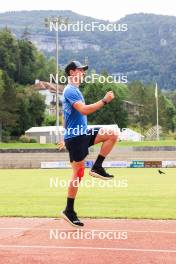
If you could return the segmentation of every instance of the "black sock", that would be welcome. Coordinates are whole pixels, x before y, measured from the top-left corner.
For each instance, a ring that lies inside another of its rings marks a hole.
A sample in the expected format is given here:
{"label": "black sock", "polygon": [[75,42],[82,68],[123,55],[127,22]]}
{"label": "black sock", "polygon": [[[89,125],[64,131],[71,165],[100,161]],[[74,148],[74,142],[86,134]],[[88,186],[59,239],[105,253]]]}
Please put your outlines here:
{"label": "black sock", "polygon": [[74,200],[76,199],[73,198],[69,198],[68,196],[67,200],[67,204],[65,210],[68,211],[74,211]]}
{"label": "black sock", "polygon": [[102,167],[102,164],[105,158],[104,156],[100,155],[99,154],[93,166],[93,168]]}

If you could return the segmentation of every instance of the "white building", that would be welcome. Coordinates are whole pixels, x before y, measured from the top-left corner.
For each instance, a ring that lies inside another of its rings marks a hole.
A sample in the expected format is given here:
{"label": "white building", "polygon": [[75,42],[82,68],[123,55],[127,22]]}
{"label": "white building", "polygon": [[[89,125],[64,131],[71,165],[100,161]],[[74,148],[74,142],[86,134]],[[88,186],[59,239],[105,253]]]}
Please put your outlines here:
{"label": "white building", "polygon": [[61,126],[58,127],[58,128],[55,126],[44,126],[40,127],[33,127],[25,131],[25,135],[31,138],[35,138],[36,139],[38,143],[44,144],[49,143],[55,143],[61,141],[63,138],[64,128]]}
{"label": "white building", "polygon": [[[33,127],[24,132],[26,133],[25,134],[31,138],[35,138],[37,141],[37,142],[45,144],[46,143],[55,143],[59,141],[63,140],[64,134],[64,129],[61,125],[57,128],[56,126],[44,126],[42,127]],[[144,140],[144,136],[128,128],[120,130],[117,125],[89,125],[88,128],[98,127],[109,128],[113,129],[114,130],[119,134],[120,140],[131,141],[140,141]]]}
{"label": "white building", "polygon": [[126,141],[143,141],[145,137],[139,133],[135,131],[128,128],[123,128],[121,132],[120,139]]}
{"label": "white building", "polygon": [[[51,83],[38,80],[36,80],[34,85],[31,87],[34,89],[39,92],[39,93],[45,97],[45,103],[47,107],[46,110],[47,111],[49,115],[55,115],[56,111],[56,84],[51,84]],[[62,95],[64,87],[63,85],[58,85],[59,93],[59,103],[61,106],[62,102]]]}

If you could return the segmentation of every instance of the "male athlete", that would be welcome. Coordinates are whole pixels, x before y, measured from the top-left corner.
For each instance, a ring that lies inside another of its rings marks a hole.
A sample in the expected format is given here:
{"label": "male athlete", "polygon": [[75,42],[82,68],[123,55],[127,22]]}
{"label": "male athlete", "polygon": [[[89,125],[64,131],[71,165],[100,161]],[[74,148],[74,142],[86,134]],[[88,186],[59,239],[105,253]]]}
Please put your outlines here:
{"label": "male athlete", "polygon": [[112,179],[114,176],[108,174],[102,166],[102,164],[106,156],[109,154],[117,140],[117,135],[114,130],[102,128],[87,129],[87,115],[95,112],[113,100],[114,96],[112,91],[107,92],[102,100],[92,104],[86,105],[82,94],[79,87],[83,78],[88,67],[87,65],[83,65],[77,61],[72,61],[66,66],[65,71],[68,77],[68,84],[65,88],[63,94],[63,103],[64,121],[65,133],[64,137],[65,145],[69,153],[70,161],[72,168],[73,172],[72,179],[69,186],[68,191],[67,204],[65,210],[61,212],[62,217],[74,226],[83,226],[84,224],[79,220],[75,211],[74,210],[74,203],[76,195],[78,190],[78,186],[74,184],[79,179],[79,183],[84,175],[84,160],[88,153],[88,148],[93,145],[102,142],[101,150],[94,164],[89,173],[91,176],[99,178],[106,180]]}

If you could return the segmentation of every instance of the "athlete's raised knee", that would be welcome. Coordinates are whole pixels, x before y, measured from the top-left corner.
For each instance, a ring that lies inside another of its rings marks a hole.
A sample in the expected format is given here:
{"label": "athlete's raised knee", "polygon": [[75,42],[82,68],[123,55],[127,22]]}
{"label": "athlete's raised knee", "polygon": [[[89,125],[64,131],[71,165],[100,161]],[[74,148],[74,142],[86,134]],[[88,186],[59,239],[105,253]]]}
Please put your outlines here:
{"label": "athlete's raised knee", "polygon": [[110,139],[112,141],[116,142],[118,139],[118,135],[114,130],[110,130],[108,134],[108,139]]}

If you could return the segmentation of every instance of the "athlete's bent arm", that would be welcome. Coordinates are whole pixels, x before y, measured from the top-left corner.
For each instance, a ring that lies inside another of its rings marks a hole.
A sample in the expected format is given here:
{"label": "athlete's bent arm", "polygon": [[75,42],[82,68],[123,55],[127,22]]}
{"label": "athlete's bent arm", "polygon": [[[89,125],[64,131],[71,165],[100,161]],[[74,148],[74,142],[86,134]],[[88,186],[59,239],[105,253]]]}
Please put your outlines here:
{"label": "athlete's bent arm", "polygon": [[102,100],[101,100],[97,102],[89,105],[85,105],[83,102],[79,101],[75,103],[73,104],[75,105],[73,105],[75,109],[81,113],[83,115],[88,115],[95,112],[101,108],[101,106],[102,108],[104,104]]}
{"label": "athlete's bent arm", "polygon": [[110,102],[114,97],[114,96],[113,92],[109,91],[111,92],[107,92],[107,93],[103,99],[95,103],[87,105],[80,101],[74,103],[73,106],[74,108],[82,114],[84,115],[88,115],[95,112],[104,106],[105,104]]}

